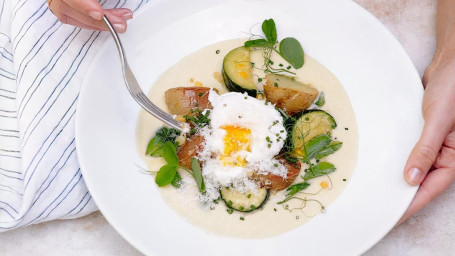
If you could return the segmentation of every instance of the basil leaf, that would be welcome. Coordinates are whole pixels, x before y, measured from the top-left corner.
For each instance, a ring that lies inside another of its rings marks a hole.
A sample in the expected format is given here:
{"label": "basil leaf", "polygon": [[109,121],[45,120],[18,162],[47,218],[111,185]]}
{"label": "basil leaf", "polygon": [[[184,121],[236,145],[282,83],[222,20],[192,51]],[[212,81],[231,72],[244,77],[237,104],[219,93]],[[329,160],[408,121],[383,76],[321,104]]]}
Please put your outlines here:
{"label": "basil leaf", "polygon": [[269,44],[274,45],[277,41],[277,34],[276,27],[275,23],[273,19],[267,19],[269,20],[264,20],[264,22],[262,24],[262,29],[266,37]]}
{"label": "basil leaf", "polygon": [[245,42],[244,45],[246,47],[262,47],[267,46],[267,41],[264,39],[257,39],[255,40],[250,40]]}
{"label": "basil leaf", "polygon": [[324,157],[334,153],[335,152],[340,149],[343,143],[339,141],[335,141],[317,153],[315,157],[316,159],[320,159]]}
{"label": "basil leaf", "polygon": [[172,142],[168,141],[163,145],[163,156],[168,165],[177,166],[178,166],[179,162],[176,151],[176,147],[175,146]]}
{"label": "basil leaf", "polygon": [[335,171],[336,169],[334,165],[330,163],[326,162],[320,162],[320,163],[314,166],[310,167],[304,177],[305,182],[306,181],[310,179],[326,175]]}
{"label": "basil leaf", "polygon": [[310,185],[310,184],[306,182],[304,182],[300,183],[294,184],[290,186],[285,190],[288,191],[289,191],[286,196],[288,197],[292,196],[301,191],[309,187]]}
{"label": "basil leaf", "polygon": [[192,158],[191,161],[193,173],[193,176],[196,182],[200,192],[203,193],[205,192],[205,186],[202,174],[202,171],[198,161],[196,158]]}
{"label": "basil leaf", "polygon": [[302,67],[304,63],[304,52],[302,47],[299,41],[294,38],[290,37],[287,37],[280,42],[279,49],[281,56],[290,64],[296,69],[298,69]]}
{"label": "basil leaf", "polygon": [[153,137],[149,142],[147,146],[146,153],[146,155],[155,156],[162,156],[162,147],[164,143],[161,139],[157,137]]}
{"label": "basil leaf", "polygon": [[321,92],[318,99],[315,103],[315,105],[319,106],[317,107],[322,107],[325,103],[325,97],[323,92]]}
{"label": "basil leaf", "polygon": [[322,134],[310,140],[305,147],[308,160],[312,159],[323,149],[331,143],[331,139],[328,135],[324,134]]}
{"label": "basil leaf", "polygon": [[171,180],[171,185],[176,188],[180,188],[181,186],[182,177],[180,175],[178,171],[177,171],[172,181]]}
{"label": "basil leaf", "polygon": [[172,182],[177,172],[177,166],[170,165],[166,165],[162,167],[161,167],[156,176],[155,179],[156,184],[161,187],[169,184]]}

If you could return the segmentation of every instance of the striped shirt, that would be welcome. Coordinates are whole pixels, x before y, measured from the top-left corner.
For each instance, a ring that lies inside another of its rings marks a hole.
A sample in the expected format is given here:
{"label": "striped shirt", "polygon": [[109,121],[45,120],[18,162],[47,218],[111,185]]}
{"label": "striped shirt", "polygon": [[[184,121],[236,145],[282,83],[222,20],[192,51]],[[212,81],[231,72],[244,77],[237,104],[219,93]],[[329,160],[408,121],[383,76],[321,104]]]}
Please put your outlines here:
{"label": "striped shirt", "polygon": [[[45,0],[0,0],[0,232],[32,224],[60,218],[76,218],[87,214],[97,209],[85,185],[78,162],[75,145],[75,113],[81,85],[91,61],[109,34],[86,30],[63,24],[49,11]],[[126,7],[135,11],[149,0],[100,0],[104,8]]]}

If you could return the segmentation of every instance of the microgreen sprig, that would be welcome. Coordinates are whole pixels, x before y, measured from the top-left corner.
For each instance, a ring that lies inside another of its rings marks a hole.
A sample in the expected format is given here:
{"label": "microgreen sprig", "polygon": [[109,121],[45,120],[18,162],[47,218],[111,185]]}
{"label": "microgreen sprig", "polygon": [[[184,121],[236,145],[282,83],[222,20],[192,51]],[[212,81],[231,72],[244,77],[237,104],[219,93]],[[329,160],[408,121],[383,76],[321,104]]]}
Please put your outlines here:
{"label": "microgreen sprig", "polygon": [[277,40],[277,32],[275,23],[273,19],[266,19],[262,24],[262,30],[265,36],[258,39],[252,39],[245,42],[243,46],[248,47],[264,48],[263,51],[265,71],[271,73],[277,73],[284,72],[288,73],[295,74],[294,72],[290,71],[290,67],[286,68],[274,68],[270,57],[271,57],[272,52],[275,52],[282,56],[284,60],[285,60],[296,69],[298,69],[302,67],[304,63],[304,52],[302,47],[299,41],[292,37],[288,37],[283,39],[279,44],[278,49],[276,48]]}

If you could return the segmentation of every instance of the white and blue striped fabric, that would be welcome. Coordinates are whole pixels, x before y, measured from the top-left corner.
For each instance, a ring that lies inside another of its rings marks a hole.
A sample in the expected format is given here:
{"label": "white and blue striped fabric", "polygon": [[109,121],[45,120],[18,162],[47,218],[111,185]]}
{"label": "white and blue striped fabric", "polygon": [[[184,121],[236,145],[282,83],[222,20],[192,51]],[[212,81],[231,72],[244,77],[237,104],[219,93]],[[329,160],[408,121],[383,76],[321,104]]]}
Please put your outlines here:
{"label": "white and blue striped fabric", "polygon": [[[89,31],[60,23],[48,9],[45,0],[0,0],[0,224],[0,232],[58,218],[76,218],[87,214],[97,209],[84,183],[78,163],[75,146],[75,114],[80,88],[89,64],[102,44],[108,36],[107,32]],[[100,0],[104,8],[125,7],[134,10],[145,4],[149,0]]]}

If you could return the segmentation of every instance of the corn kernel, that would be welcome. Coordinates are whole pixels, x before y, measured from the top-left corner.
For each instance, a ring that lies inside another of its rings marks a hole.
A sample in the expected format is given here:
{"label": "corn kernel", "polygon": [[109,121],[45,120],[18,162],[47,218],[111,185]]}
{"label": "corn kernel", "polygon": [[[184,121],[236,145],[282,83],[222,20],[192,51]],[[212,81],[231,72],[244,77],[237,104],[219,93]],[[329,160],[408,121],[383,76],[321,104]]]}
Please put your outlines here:
{"label": "corn kernel", "polygon": [[199,82],[195,82],[194,85],[197,87],[202,87],[202,83],[198,81]]}
{"label": "corn kernel", "polygon": [[194,79],[192,77],[189,81],[191,82],[189,83],[193,83],[194,81]]}
{"label": "corn kernel", "polygon": [[296,149],[295,152],[297,155],[302,156],[304,155],[303,151],[300,149]]}
{"label": "corn kernel", "polygon": [[326,181],[322,181],[320,184],[321,188],[327,189],[329,186],[329,185]]}
{"label": "corn kernel", "polygon": [[214,71],[213,76],[215,79],[216,80],[221,83],[224,83],[224,81],[221,73],[219,72],[215,72]]}
{"label": "corn kernel", "polygon": [[183,116],[179,115],[175,117],[175,120],[182,122],[186,122],[186,120]]}

